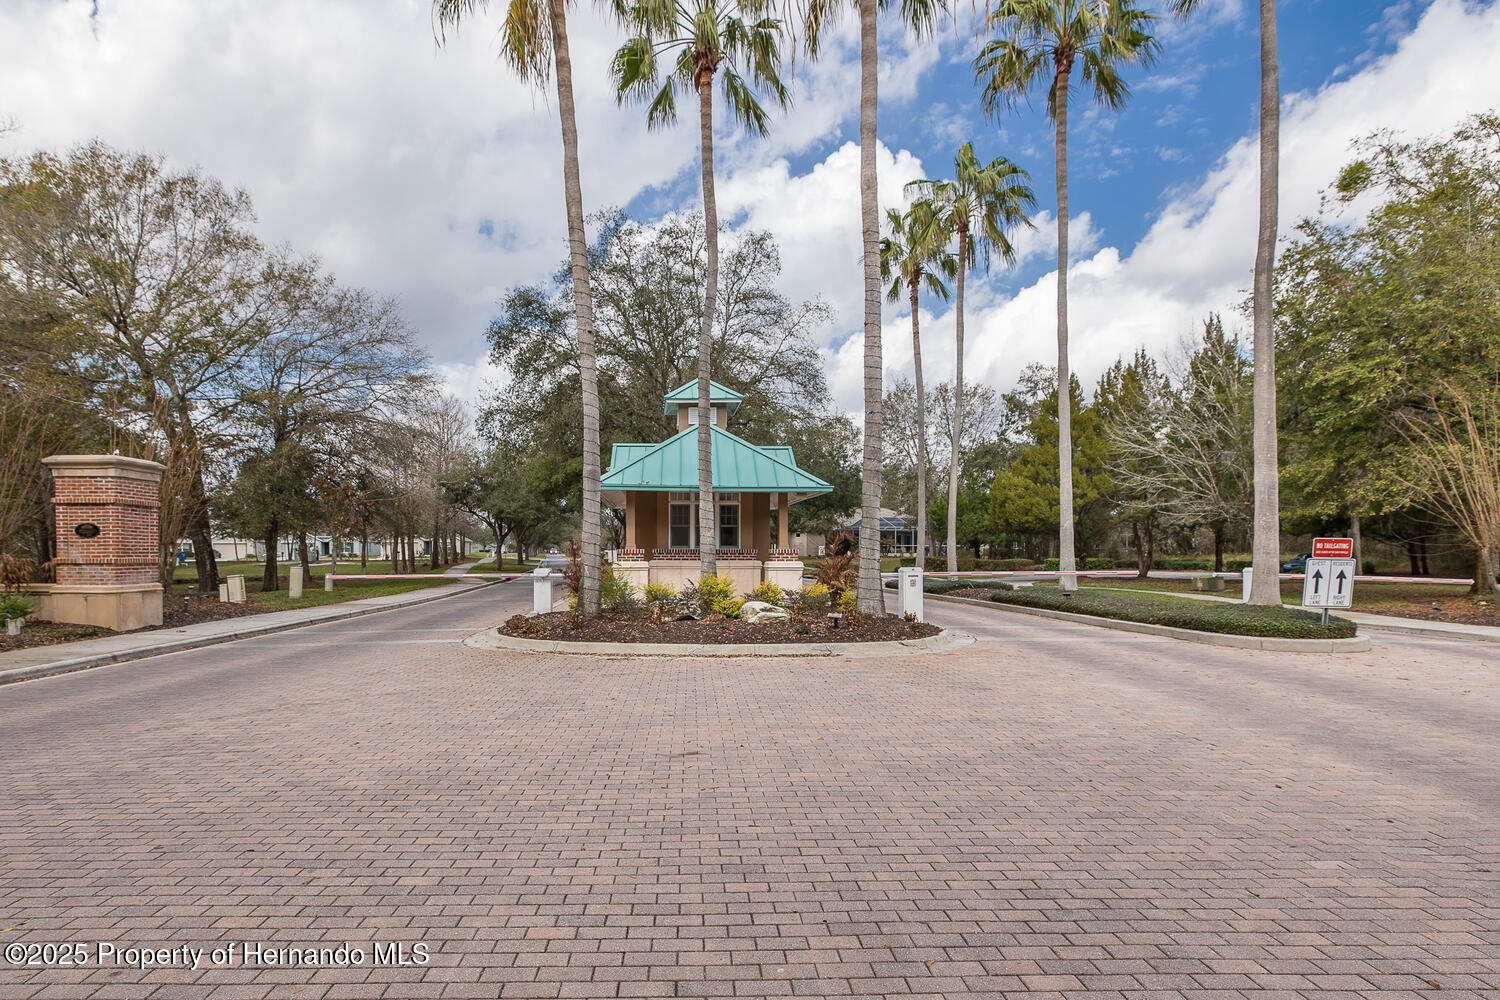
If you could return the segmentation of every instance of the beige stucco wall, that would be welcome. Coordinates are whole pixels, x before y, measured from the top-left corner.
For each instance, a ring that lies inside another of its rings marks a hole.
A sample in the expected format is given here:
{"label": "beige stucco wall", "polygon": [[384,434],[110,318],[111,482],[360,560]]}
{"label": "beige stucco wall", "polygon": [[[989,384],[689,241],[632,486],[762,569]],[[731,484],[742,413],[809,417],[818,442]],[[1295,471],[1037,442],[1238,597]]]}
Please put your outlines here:
{"label": "beige stucco wall", "polygon": [[163,620],[163,587],[159,584],[94,585],[37,584],[26,588],[37,600],[37,617],[50,621],[92,625],[119,631],[162,625]]}
{"label": "beige stucco wall", "polygon": [[[696,402],[692,404],[679,405],[677,417],[677,428],[678,432],[685,430],[690,426],[688,419],[688,411],[690,406],[695,406]],[[727,428],[727,417],[724,406],[720,404],[710,404],[714,417],[714,424],[721,428]]]}
{"label": "beige stucco wall", "polygon": [[784,591],[794,591],[800,589],[805,565],[799,561],[769,561],[764,564],[764,579],[768,582],[774,583]]}

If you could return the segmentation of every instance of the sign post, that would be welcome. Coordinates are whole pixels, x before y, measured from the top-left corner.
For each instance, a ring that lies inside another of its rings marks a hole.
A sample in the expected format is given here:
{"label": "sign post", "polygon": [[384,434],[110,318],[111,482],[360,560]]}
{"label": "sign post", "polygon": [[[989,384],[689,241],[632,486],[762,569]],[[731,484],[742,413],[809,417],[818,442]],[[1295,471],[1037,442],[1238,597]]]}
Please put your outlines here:
{"label": "sign post", "polygon": [[1305,562],[1302,607],[1322,609],[1322,624],[1328,624],[1328,608],[1348,608],[1352,606],[1352,593],[1356,564],[1353,554],[1353,541],[1349,538],[1314,538],[1312,556]]}

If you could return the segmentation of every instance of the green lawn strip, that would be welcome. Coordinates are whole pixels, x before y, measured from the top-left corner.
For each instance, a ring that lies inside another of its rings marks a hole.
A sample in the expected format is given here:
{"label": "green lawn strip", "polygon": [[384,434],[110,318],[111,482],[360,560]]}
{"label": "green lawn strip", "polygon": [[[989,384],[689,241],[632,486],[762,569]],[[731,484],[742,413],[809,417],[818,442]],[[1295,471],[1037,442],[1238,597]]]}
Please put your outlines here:
{"label": "green lawn strip", "polygon": [[317,588],[305,589],[302,597],[295,600],[289,598],[285,590],[270,592],[259,592],[251,587],[251,600],[258,605],[266,605],[282,610],[320,606],[400,593],[440,586],[449,581],[436,576],[431,579],[421,580],[335,581],[335,588],[332,592],[323,590],[321,582]]}
{"label": "green lawn strip", "polygon": [[1052,587],[993,591],[989,599],[996,603],[1069,612],[1112,619],[1223,634],[1296,639],[1324,639],[1353,637],[1356,633],[1355,623],[1331,616],[1328,626],[1321,625],[1317,613],[1297,609],[1253,606],[1231,603],[1198,601],[1168,594],[1148,593],[1130,593],[1082,588],[1069,597]]}
{"label": "green lawn strip", "polygon": [[469,569],[467,573],[477,573],[510,572],[521,573],[528,572],[537,566],[539,560],[533,559],[520,562],[513,558],[506,560],[503,568],[497,568],[494,559],[487,557],[484,561]]}
{"label": "green lawn strip", "polygon": [[1355,623],[1331,616],[1328,627],[1321,626],[1318,614],[1297,609],[1248,606],[1236,603],[1200,601],[1172,594],[1084,587],[1068,598],[1052,585],[1013,589],[989,583],[971,581],[961,585],[943,584],[926,588],[929,593],[939,594],[972,587],[988,588],[993,602],[1216,633],[1264,637],[1311,639],[1354,637]]}
{"label": "green lawn strip", "polygon": [[[217,564],[221,579],[230,575],[242,575],[246,577],[247,588],[253,590],[258,587],[264,571],[264,563],[259,560],[220,560]],[[403,573],[405,569],[394,569],[390,561],[372,559],[364,569],[358,560],[341,559],[338,564],[338,575],[353,575]],[[181,590],[195,590],[198,578],[195,565],[190,562],[175,568],[173,580],[174,588]],[[333,572],[333,564],[327,559],[312,564],[305,586],[322,588],[324,576]],[[449,567],[431,568],[418,564],[417,575],[442,575]],[[278,572],[283,581],[287,580],[289,564],[283,561],[278,563]]]}
{"label": "green lawn strip", "polygon": [[[1381,607],[1459,599],[1467,597],[1468,585],[1458,584],[1360,582],[1355,584],[1353,610],[1377,610]],[[1193,582],[1188,579],[1155,579],[1124,578],[1110,581],[1109,588],[1146,592],[1193,593]],[[1283,580],[1280,585],[1284,602],[1295,604],[1301,601],[1302,580]],[[1241,589],[1239,581],[1227,580],[1224,591],[1216,592],[1222,596],[1238,597]]]}

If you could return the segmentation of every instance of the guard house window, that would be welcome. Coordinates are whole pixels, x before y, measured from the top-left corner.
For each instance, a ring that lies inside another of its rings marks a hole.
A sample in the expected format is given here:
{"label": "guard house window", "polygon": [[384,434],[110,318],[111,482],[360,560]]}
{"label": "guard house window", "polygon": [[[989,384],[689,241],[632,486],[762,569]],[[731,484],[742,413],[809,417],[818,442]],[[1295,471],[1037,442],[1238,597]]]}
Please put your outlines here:
{"label": "guard house window", "polygon": [[740,495],[736,493],[725,493],[718,498],[718,524],[719,530],[718,547],[732,550],[740,548]]}
{"label": "guard house window", "polygon": [[689,425],[696,425],[698,422],[698,407],[695,405],[688,407],[687,413],[687,421]]}
{"label": "guard house window", "polygon": [[693,547],[694,532],[693,501],[694,495],[690,492],[674,492],[669,495],[669,549],[689,549]]}

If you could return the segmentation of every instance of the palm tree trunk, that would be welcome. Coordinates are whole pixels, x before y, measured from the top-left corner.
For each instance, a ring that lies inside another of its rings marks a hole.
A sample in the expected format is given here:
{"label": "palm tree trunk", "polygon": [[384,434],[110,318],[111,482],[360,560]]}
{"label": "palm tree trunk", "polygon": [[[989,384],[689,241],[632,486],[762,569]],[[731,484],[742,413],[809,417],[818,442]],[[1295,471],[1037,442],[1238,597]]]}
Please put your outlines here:
{"label": "palm tree trunk", "polygon": [[916,525],[916,568],[925,571],[926,546],[928,541],[927,484],[927,454],[925,434],[925,402],[921,355],[918,310],[918,283],[922,272],[918,271],[915,279],[910,283],[911,315],[913,346],[914,379],[916,396],[917,452],[916,486],[917,498]]}
{"label": "palm tree trunk", "polygon": [[564,0],[550,0],[553,52],[564,155],[564,182],[576,329],[578,338],[583,420],[581,561],[578,606],[584,619],[599,615],[601,598],[601,572],[600,417],[591,294],[580,178],[577,130]]}
{"label": "palm tree trunk", "polygon": [[1254,526],[1252,548],[1253,573],[1249,603],[1257,605],[1280,605],[1281,599],[1278,574],[1280,560],[1277,422],[1273,287],[1274,256],[1278,225],[1279,91],[1275,0],[1259,0],[1261,69],[1259,226],[1252,298],[1254,354],[1253,398],[1254,428]]}
{"label": "palm tree trunk", "polygon": [[699,85],[702,186],[706,233],[707,269],[705,279],[704,307],[700,329],[698,367],[699,547],[700,578],[716,576],[716,523],[712,473],[711,434],[713,415],[710,399],[710,359],[717,287],[718,257],[717,219],[714,189],[712,117],[712,77]]}
{"label": "palm tree trunk", "polygon": [[1057,339],[1058,361],[1057,386],[1059,441],[1059,544],[1060,588],[1068,592],[1077,588],[1075,556],[1072,463],[1071,392],[1068,346],[1067,285],[1069,216],[1066,159],[1067,95],[1069,68],[1062,67],[1058,70],[1055,85],[1056,99],[1056,132],[1055,147],[1058,218]]}
{"label": "palm tree trunk", "polygon": [[859,5],[861,62],[860,119],[860,180],[864,281],[864,428],[857,606],[862,613],[884,614],[885,606],[880,570],[879,510],[881,505],[882,417],[883,367],[881,337],[881,290],[876,146],[878,98],[877,79],[877,3],[863,3]]}
{"label": "palm tree trunk", "polygon": [[964,330],[963,307],[964,303],[967,239],[967,227],[961,223],[958,228],[958,254],[959,268],[956,278],[955,319],[955,373],[951,435],[951,450],[949,474],[946,549],[947,572],[957,572],[957,509],[958,505],[963,396]]}

